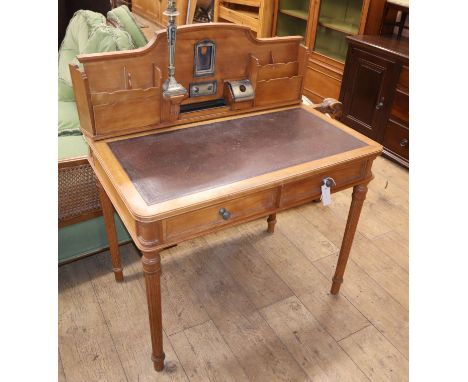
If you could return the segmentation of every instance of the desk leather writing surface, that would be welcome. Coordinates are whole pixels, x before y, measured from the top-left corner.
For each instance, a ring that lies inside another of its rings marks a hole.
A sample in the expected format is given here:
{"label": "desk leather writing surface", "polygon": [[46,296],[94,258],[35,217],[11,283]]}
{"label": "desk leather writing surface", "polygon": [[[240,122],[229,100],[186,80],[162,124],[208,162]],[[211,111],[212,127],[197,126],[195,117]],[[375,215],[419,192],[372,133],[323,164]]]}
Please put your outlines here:
{"label": "desk leather writing surface", "polygon": [[147,204],[151,205],[179,197],[232,183],[303,163],[366,146],[365,143],[309,112],[299,108],[224,121],[168,132],[125,139],[108,143],[111,150]]}

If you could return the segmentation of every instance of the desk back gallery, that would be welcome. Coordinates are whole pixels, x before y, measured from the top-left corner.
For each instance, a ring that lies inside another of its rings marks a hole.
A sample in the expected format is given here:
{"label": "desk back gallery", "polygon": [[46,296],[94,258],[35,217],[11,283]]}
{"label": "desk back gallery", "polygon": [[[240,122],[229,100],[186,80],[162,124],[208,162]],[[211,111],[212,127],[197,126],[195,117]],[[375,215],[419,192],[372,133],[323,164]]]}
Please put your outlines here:
{"label": "desk back gallery", "polygon": [[[78,57],[83,69],[71,65],[72,80],[76,95],[81,127],[85,135],[94,139],[100,139],[215,118],[290,105],[297,105],[301,103],[303,79],[308,51],[301,43],[301,37],[272,38],[257,40],[248,28],[235,25],[210,23],[181,26],[177,33],[177,51],[175,61],[177,80],[190,92],[187,98],[176,97],[165,99],[162,93],[162,85],[167,78],[167,31],[159,31],[147,46],[135,50],[95,54]],[[236,98],[232,84],[246,79],[254,91],[256,97]]]}

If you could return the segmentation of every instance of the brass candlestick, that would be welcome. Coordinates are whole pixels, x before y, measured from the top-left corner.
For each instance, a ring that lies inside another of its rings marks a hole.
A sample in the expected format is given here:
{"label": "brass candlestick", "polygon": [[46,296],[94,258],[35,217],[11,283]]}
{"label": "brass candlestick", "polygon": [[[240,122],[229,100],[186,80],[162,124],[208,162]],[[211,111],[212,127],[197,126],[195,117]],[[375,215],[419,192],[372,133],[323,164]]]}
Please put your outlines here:
{"label": "brass candlestick", "polygon": [[163,85],[163,94],[165,98],[170,98],[174,96],[178,96],[187,94],[187,90],[180,84],[176,81],[175,76],[175,58],[176,36],[177,27],[175,23],[175,20],[179,13],[176,8],[175,0],[169,0],[167,8],[163,14],[168,17],[167,36],[168,44],[169,62],[168,71],[169,77]]}

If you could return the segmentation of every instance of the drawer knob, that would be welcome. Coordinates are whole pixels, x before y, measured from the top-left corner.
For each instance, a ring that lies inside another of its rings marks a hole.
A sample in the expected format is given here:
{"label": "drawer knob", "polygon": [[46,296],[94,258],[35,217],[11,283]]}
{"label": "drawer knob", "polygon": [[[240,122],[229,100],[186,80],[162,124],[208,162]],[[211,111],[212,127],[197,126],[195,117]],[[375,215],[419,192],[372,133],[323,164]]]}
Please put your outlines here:
{"label": "drawer knob", "polygon": [[407,146],[409,142],[408,139],[405,138],[400,141],[400,145],[401,147],[405,147]]}
{"label": "drawer knob", "polygon": [[381,97],[380,101],[377,103],[376,108],[378,110],[382,109],[384,105],[385,99],[384,97]]}
{"label": "drawer knob", "polygon": [[225,208],[221,208],[219,211],[219,213],[224,220],[228,220],[231,216],[231,213],[227,210]]}

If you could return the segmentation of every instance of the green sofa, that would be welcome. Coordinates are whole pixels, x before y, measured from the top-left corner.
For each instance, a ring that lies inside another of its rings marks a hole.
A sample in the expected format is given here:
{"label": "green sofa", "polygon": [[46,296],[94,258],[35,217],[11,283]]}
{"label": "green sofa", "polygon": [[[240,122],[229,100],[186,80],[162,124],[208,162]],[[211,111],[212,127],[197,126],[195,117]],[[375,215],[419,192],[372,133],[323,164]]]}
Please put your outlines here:
{"label": "green sofa", "polygon": [[[69,69],[69,64],[79,64],[76,55],[81,54],[133,49],[144,46],[148,42],[128,8],[124,5],[107,12],[107,18],[102,14],[86,10],[80,10],[75,13],[68,26],[66,33],[59,50],[58,69],[58,148],[59,170],[59,213],[65,209],[60,206],[61,199],[74,204],[75,211],[77,202],[81,202],[79,192],[86,187],[94,187],[94,183],[90,184],[89,174],[80,174],[80,171],[91,171],[89,165],[83,166],[82,162],[88,151],[87,145],[80,131],[79,121]],[[59,263],[66,262],[101,250],[108,246],[102,217],[91,214],[89,219],[79,219],[79,216],[71,216],[70,224],[59,221],[58,243]],[[128,241],[130,238],[123,225],[117,215],[116,221],[118,236],[120,242]],[[75,161],[81,164],[75,168],[71,167]],[[70,184],[71,180],[77,184]],[[97,197],[94,191],[93,197]],[[85,179],[88,184],[84,184]]]}

